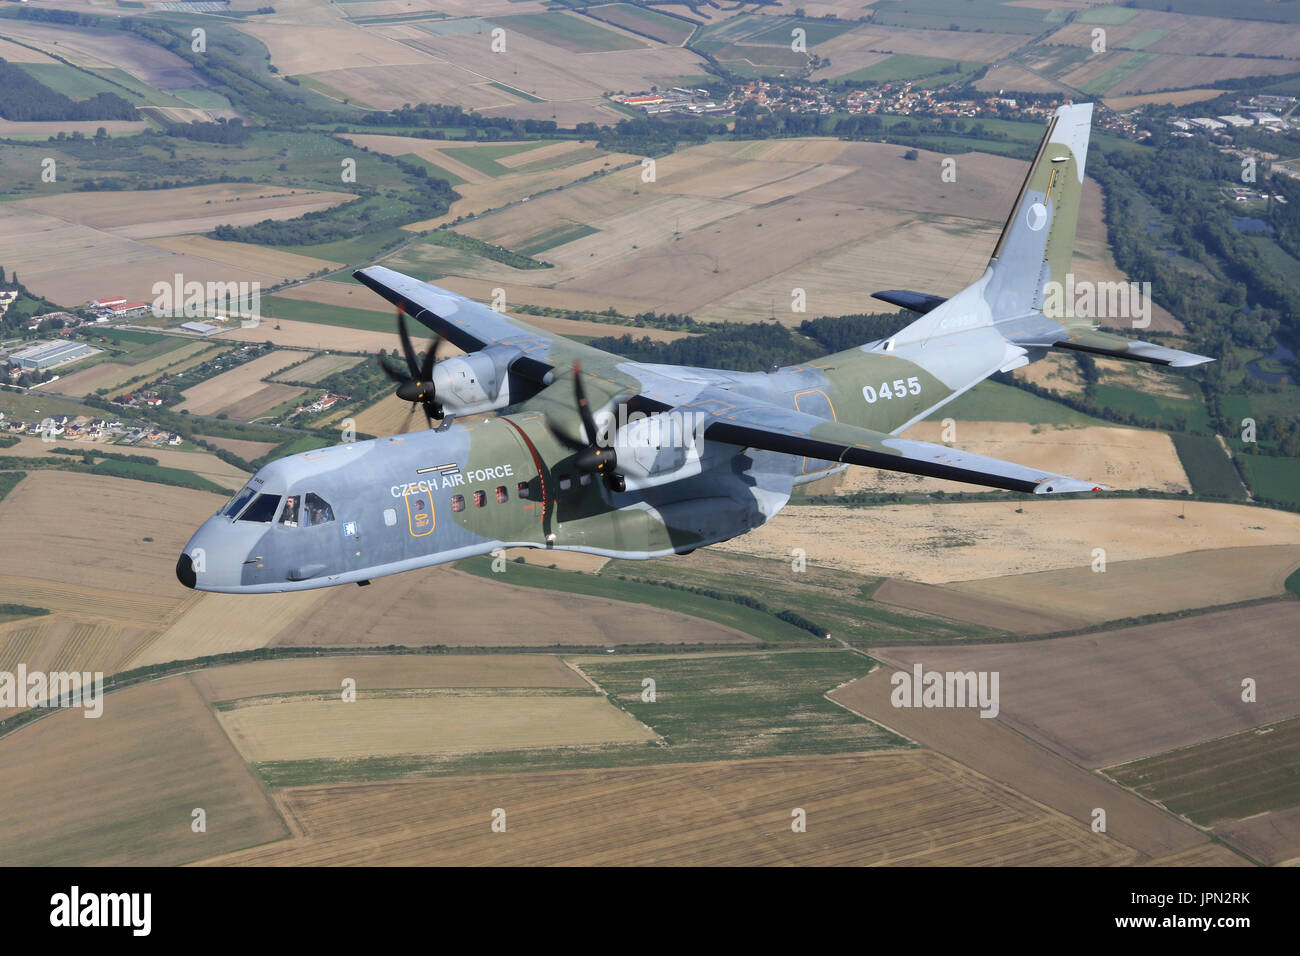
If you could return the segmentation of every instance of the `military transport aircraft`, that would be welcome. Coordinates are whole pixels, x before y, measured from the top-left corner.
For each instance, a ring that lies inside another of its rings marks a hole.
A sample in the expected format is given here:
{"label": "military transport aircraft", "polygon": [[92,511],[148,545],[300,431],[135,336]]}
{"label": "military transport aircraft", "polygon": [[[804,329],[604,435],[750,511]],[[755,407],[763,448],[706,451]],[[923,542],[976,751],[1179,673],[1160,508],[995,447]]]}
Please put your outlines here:
{"label": "military transport aircraft", "polygon": [[[1174,367],[1200,364],[1208,358],[1097,330],[1091,320],[1044,307],[1052,291],[1068,281],[1093,105],[1080,103],[1056,110],[982,277],[950,299],[908,291],[877,292],[875,297],[922,314],[897,334],[807,363],[757,374],[634,362],[537,329],[469,299],[386,268],[363,268],[354,277],[399,308],[398,329],[408,368],[398,379],[397,397],[421,406],[434,429],[335,446],[286,457],[268,465],[194,534],[177,563],[177,577],[188,587],[218,592],[265,593],[369,582],[373,578],[512,547],[549,548],[639,560],[686,552],[745,533],[774,517],[797,486],[856,464],[1036,494],[1103,490],[1099,485],[896,435],[985,379],[1062,348]],[[435,363],[434,346],[419,360],[406,331],[403,312],[467,353]],[[499,410],[498,416],[456,424],[454,418]]]}

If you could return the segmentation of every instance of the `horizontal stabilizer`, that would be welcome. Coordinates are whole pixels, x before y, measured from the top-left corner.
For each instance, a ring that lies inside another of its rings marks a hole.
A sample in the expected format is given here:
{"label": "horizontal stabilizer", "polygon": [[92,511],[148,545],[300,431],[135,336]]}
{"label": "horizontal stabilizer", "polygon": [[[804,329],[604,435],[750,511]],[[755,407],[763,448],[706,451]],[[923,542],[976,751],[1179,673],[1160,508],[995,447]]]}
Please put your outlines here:
{"label": "horizontal stabilizer", "polygon": [[897,306],[922,314],[926,314],[945,302],[946,298],[908,290],[886,290],[872,293],[872,297]]}
{"label": "horizontal stabilizer", "polygon": [[1013,337],[1016,344],[1026,348],[1040,347],[1071,350],[1164,366],[1181,367],[1195,366],[1214,361],[1212,357],[1186,352],[1139,340],[1131,340],[1115,334],[1088,328],[1067,329],[1061,336],[1050,336],[1051,341],[1029,342]]}

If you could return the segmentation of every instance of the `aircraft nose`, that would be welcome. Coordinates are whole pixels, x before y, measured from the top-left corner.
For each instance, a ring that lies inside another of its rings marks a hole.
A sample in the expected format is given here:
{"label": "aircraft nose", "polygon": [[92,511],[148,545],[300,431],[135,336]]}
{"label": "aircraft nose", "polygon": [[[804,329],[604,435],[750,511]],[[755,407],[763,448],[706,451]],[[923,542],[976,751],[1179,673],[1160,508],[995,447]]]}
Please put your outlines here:
{"label": "aircraft nose", "polygon": [[191,589],[195,588],[197,578],[191,557],[188,553],[183,552],[178,560],[176,568],[176,574],[179,581],[186,587]]}

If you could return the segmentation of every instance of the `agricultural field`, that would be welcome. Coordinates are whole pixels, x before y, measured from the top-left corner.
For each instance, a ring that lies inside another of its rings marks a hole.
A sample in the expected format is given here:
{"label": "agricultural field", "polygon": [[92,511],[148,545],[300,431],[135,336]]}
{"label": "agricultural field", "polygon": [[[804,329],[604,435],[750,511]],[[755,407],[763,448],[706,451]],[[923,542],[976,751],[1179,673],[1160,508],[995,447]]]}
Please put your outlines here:
{"label": "agricultural field", "polygon": [[185,399],[175,410],[196,415],[224,415],[239,420],[250,418],[304,393],[305,389],[292,386],[263,384],[263,380],[284,368],[302,360],[303,355],[295,350],[279,349],[247,362],[229,371],[223,372],[184,391]]}
{"label": "agricultural field", "polygon": [[[1095,481],[1115,490],[1145,489],[1173,493],[1192,490],[1170,437],[1162,433],[1140,429],[1110,427],[1029,425],[1010,422],[981,422],[956,421],[954,446],[973,453],[1032,465],[1048,471]],[[837,489],[837,493],[869,492],[948,493],[971,491],[971,486],[956,482],[863,468],[849,468]],[[925,421],[904,432],[907,438],[942,443],[944,428],[940,421]]]}
{"label": "agricultural field", "polygon": [[[663,865],[804,865],[1121,864],[1135,860],[1137,853],[1107,837],[1097,839],[1073,821],[932,753],[882,753],[753,760],[612,770],[495,775],[345,787],[294,787],[280,792],[287,809],[303,826],[303,836],[206,861],[219,865],[463,864],[529,864],[615,866],[635,860]],[[791,806],[804,807],[821,838],[811,842],[790,834]],[[501,807],[507,811],[508,835],[490,833],[483,807]],[[574,805],[591,809],[575,816]]]}
{"label": "agricultural field", "polygon": [[[183,274],[187,282],[259,282],[264,288],[284,281],[284,276],[263,270],[284,264],[271,255],[264,264],[252,257],[251,268],[205,257],[208,250],[176,252],[142,241],[211,229],[220,224],[249,224],[266,219],[287,219],[334,206],[353,197],[346,193],[327,194],[308,190],[272,190],[254,185],[236,184],[164,190],[73,193],[0,204],[0,260],[9,270],[18,270],[31,291],[65,305],[76,306],[110,294],[147,302],[155,300],[154,284],[171,282],[175,273]],[[76,270],[66,268],[72,260],[79,264]]]}
{"label": "agricultural field", "polygon": [[839,505],[807,505],[788,507],[770,522],[744,536],[712,547],[725,552],[748,554],[786,563],[792,548],[803,548],[810,562],[867,575],[888,576],[935,584],[1092,566],[1094,548],[1105,548],[1108,564],[1169,556],[1200,550],[1294,544],[1300,531],[1300,515],[1237,505],[1190,501],[1101,498],[1047,501],[1027,499],[970,503],[890,504],[856,508]]}
{"label": "agricultural field", "polygon": [[269,381],[277,381],[313,384],[334,374],[354,367],[362,361],[361,357],[353,355],[322,354],[314,357],[302,364],[294,366],[276,375],[269,376]]}
{"label": "agricultural field", "polygon": [[587,8],[584,12],[588,15],[665,44],[681,45],[688,39],[693,31],[693,25],[683,20],[656,12],[655,10],[624,3],[615,3]]}
{"label": "agricultural field", "polygon": [[1037,613],[1070,615],[1090,623],[1151,614],[1169,613],[1280,596],[1286,591],[1285,581],[1300,565],[1300,544],[1280,544],[1267,546],[1201,550],[1164,557],[1107,563],[1105,573],[1094,573],[1090,565],[1062,570],[1033,572],[949,583],[946,587],[962,596],[957,600],[987,598],[1015,603]]}
{"label": "agricultural field", "polygon": [[[1300,603],[1283,601],[1236,610],[1186,617],[1161,623],[1031,643],[975,646],[872,648],[871,653],[891,666],[910,673],[915,664],[941,672],[987,671],[1000,673],[1000,708],[996,719],[1085,769],[1108,767],[1203,743],[1300,714],[1300,659],[1294,654]],[[1255,675],[1270,688],[1255,702],[1242,702],[1241,675]]]}
{"label": "agricultural field", "polygon": [[[225,350],[220,344],[204,341],[193,341],[173,336],[157,336],[167,349],[154,357],[133,361],[110,361],[88,366],[60,378],[54,389],[62,394],[80,396],[103,390],[110,394],[116,394],[118,390],[129,385],[142,386],[164,374],[174,376],[214,358]],[[128,359],[140,358],[140,351],[130,350],[124,357]]]}
{"label": "agricultural field", "polygon": [[471,694],[409,691],[388,697],[372,693],[345,704],[336,692],[327,697],[244,701],[218,713],[223,728],[248,762],[379,759],[409,755],[446,756],[502,750],[527,750],[643,743],[654,739],[655,734],[589,689],[551,694],[536,690],[525,695],[484,691]]}
{"label": "agricultural field", "polygon": [[[867,307],[863,290],[903,287],[950,294],[982,272],[1024,171],[1019,162],[976,152],[959,157],[960,179],[940,192],[930,188],[941,155],[922,151],[919,162],[902,161],[903,147],[822,139],[797,139],[750,142],[718,142],[684,149],[656,161],[655,183],[642,182],[640,168],[622,171],[486,215],[456,228],[467,235],[515,250],[577,224],[594,231],[544,251],[556,268],[517,273],[506,286],[511,299],[578,308],[684,312],[699,319],[749,321],[773,315],[793,325],[811,315],[855,313]],[[1093,281],[1121,279],[1106,249],[1100,190],[1085,189],[1075,272]],[[413,246],[384,264],[419,271],[423,265]],[[806,289],[808,314],[790,312],[791,288]],[[951,249],[949,256],[931,255],[937,243]],[[660,278],[671,271],[675,282],[667,289]]]}
{"label": "agricultural field", "polygon": [[[1300,751],[1300,718],[1268,723],[1245,731],[1107,769],[1106,775],[1202,825],[1213,827],[1300,805],[1300,792],[1293,769]],[[1296,835],[1292,824],[1292,847]]]}
{"label": "agricultural field", "polygon": [[[105,696],[101,718],[89,721],[75,710],[52,714],[2,738],[0,770],[6,781],[6,815],[0,826],[0,856],[10,865],[179,865],[216,854],[284,838],[290,832],[192,684],[184,677],[124,689]],[[205,833],[191,831],[192,810],[202,806],[208,815]]]}
{"label": "agricultural field", "polygon": [[[62,464],[78,460],[80,455],[102,453],[138,455],[154,459],[161,468],[173,469],[207,479],[222,487],[233,488],[241,486],[247,479],[247,473],[205,451],[144,444],[124,446],[95,442],[77,442],[61,439],[51,443],[35,437],[22,436],[14,446],[0,448],[0,468],[6,457],[47,458]],[[68,455],[68,451],[74,451],[77,455]]]}
{"label": "agricultural field", "polygon": [[[592,598],[577,602],[563,592],[550,593],[510,583],[531,569],[510,562],[504,574],[480,578],[444,565],[374,580],[363,593],[340,589],[323,592],[325,599],[276,640],[278,646],[349,646],[424,645],[511,647],[515,646],[609,646],[651,644],[710,644],[743,645],[754,641],[748,633],[660,607],[648,607],[614,599]],[[539,627],[519,628],[520,619],[546,622]]]}
{"label": "agricultural field", "polygon": [[[1002,719],[985,719],[973,708],[897,708],[891,704],[893,666],[886,666],[830,692],[829,699],[852,711],[904,735],[931,751],[936,751],[968,769],[1064,816],[1079,826],[1087,827],[1095,807],[1106,807],[1108,836],[1140,854],[1131,864],[1162,859],[1208,846],[1208,836],[1179,818],[1090,771],[1073,764],[1008,726]],[[932,668],[928,650],[924,666]],[[1059,682],[1066,678],[1058,673],[1052,678]]]}

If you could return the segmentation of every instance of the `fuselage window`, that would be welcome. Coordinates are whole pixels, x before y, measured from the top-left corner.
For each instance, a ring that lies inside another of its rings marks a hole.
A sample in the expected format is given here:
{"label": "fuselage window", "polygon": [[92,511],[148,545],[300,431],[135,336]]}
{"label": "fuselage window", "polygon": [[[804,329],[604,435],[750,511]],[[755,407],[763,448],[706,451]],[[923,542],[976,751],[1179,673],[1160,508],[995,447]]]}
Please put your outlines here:
{"label": "fuselage window", "polygon": [[486,493],[482,490],[476,490],[474,493],[474,503],[476,508],[484,507],[486,503]]}
{"label": "fuselage window", "polygon": [[264,494],[258,496],[236,520],[245,521],[267,523],[272,521],[279,506],[281,499],[280,495]]}
{"label": "fuselage window", "polygon": [[237,515],[252,498],[256,492],[254,488],[250,485],[241,490],[222,510],[222,514],[233,517]]}
{"label": "fuselage window", "polygon": [[506,486],[497,486],[495,493],[497,503],[506,503],[508,500],[508,492]]}
{"label": "fuselage window", "polygon": [[587,473],[582,473],[579,477],[579,484],[582,486],[589,486],[591,482],[591,475]]}
{"label": "fuselage window", "polygon": [[559,490],[564,491],[568,490],[572,485],[572,481],[570,476],[566,474],[561,474],[558,480]]}
{"label": "fuselage window", "polygon": [[465,498],[461,495],[453,495],[451,499],[451,507],[453,512],[460,512],[465,510]]}
{"label": "fuselage window", "polygon": [[520,499],[528,499],[530,496],[529,487],[527,482],[519,482],[517,485],[517,494]]}

